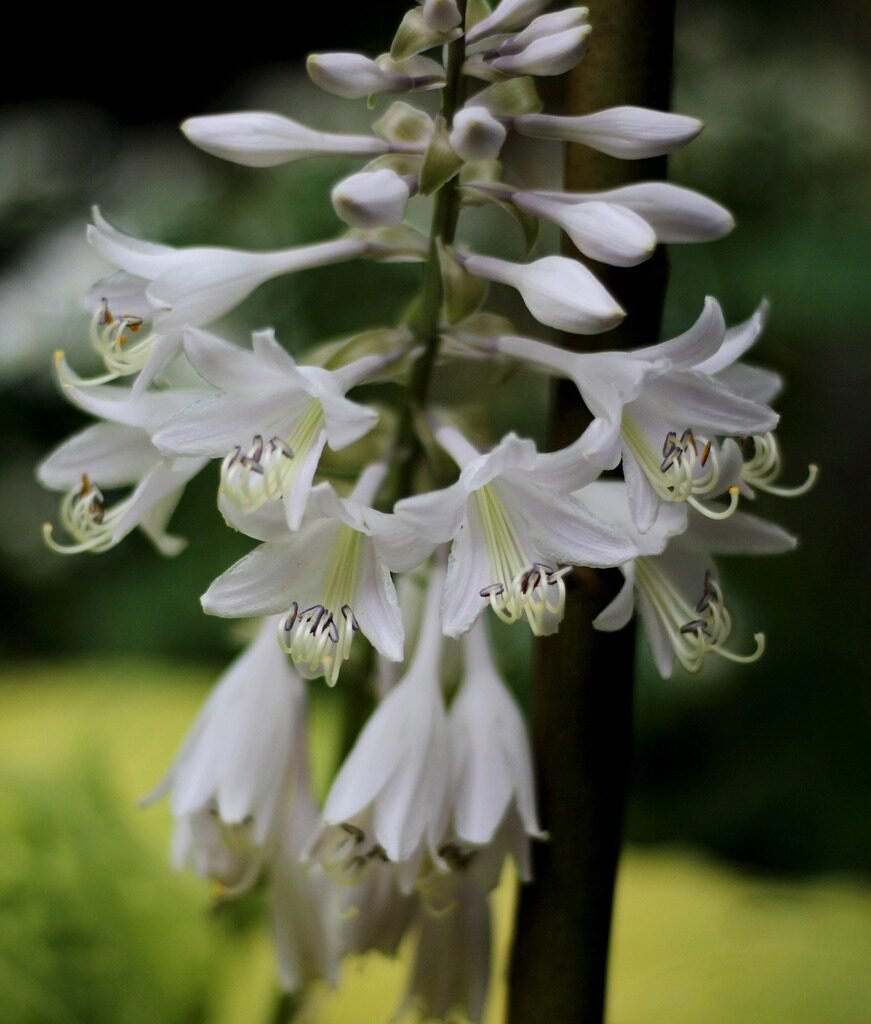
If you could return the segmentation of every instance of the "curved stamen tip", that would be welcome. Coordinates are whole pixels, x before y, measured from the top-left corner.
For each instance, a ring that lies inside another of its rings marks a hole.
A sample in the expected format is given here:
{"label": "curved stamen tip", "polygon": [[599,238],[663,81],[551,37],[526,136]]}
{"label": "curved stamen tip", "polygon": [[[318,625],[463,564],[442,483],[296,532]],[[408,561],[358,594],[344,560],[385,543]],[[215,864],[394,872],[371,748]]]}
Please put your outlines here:
{"label": "curved stamen tip", "polygon": [[731,485],[728,490],[730,500],[728,505],[725,509],[717,510],[703,504],[691,496],[687,500],[690,505],[699,512],[708,518],[714,520],[723,520],[728,518],[734,514],[738,507],[740,496],[740,488],[736,485]]}
{"label": "curved stamen tip", "polygon": [[819,474],[820,468],[815,462],[808,465],[808,473],[805,481],[801,484],[791,488],[755,483],[754,485],[767,492],[776,496],[790,498],[802,496],[808,492],[815,484]]}
{"label": "curved stamen tip", "polygon": [[711,648],[714,652],[731,661],[743,664],[749,664],[758,660],[763,656],[766,646],[765,633],[754,633],[754,640],[756,645],[755,649],[752,653],[745,655],[739,655],[723,647],[718,646]]}

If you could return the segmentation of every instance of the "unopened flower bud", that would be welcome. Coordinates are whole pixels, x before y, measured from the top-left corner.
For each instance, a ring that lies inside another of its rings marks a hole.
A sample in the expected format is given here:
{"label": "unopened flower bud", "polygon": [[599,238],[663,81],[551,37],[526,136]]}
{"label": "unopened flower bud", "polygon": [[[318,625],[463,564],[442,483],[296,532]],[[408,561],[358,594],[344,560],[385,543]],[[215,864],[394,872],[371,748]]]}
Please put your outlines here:
{"label": "unopened flower bud", "polygon": [[410,192],[408,184],[396,172],[386,169],[364,171],[353,175],[341,181],[334,187],[331,197],[335,212],[343,221],[353,227],[368,228],[395,225],[402,221]]}
{"label": "unopened flower bud", "polygon": [[550,4],[551,0],[502,0],[491,14],[476,24],[466,35],[467,44],[472,44],[479,40],[499,32],[509,31],[524,26],[544,10]]}
{"label": "unopened flower bud", "polygon": [[423,0],[423,16],[427,24],[433,29],[443,33],[448,32],[460,25],[462,19],[455,0]]}
{"label": "unopened flower bud", "polygon": [[591,26],[583,24],[559,32],[534,39],[517,53],[497,57],[489,61],[491,67],[504,74],[551,76],[562,74],[568,71],[578,63],[585,53],[591,31]]}
{"label": "unopened flower bud", "polygon": [[451,147],[465,162],[496,159],[507,135],[506,128],[482,106],[469,106],[455,113],[449,139]]}
{"label": "unopened flower bud", "polygon": [[317,131],[283,116],[266,112],[243,112],[237,113],[189,118],[180,127],[190,141],[208,153],[246,166],[267,167],[321,154],[362,155],[381,154],[389,148],[383,140],[361,135],[352,135]]}

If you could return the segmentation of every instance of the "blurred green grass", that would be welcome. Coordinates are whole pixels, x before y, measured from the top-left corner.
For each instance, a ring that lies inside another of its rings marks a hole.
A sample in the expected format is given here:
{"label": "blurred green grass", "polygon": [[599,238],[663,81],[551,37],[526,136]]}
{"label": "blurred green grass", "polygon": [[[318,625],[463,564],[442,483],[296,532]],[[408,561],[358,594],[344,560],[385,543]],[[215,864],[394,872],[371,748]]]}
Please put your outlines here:
{"label": "blurred green grass", "polygon": [[[267,932],[246,917],[211,913],[210,887],[168,868],[165,851],[171,823],[165,803],[142,812],[134,803],[162,774],[212,680],[202,667],[161,662],[110,660],[6,667],[0,693],[0,1020],[5,1024],[206,1024],[268,1024],[275,995]],[[871,889],[843,877],[802,884],[736,874],[684,851],[633,851],[626,856],[619,885],[609,1021],[613,1024],[736,1024],[749,1021],[765,1024],[866,1024],[871,1003]],[[371,957],[347,965],[340,990],[315,989],[299,1019],[310,1024],[351,1024],[387,1020],[401,993],[408,948],[397,963]],[[328,693],[313,702],[314,768],[319,788],[326,784],[339,734],[335,704]],[[500,976],[509,937],[513,885],[509,878],[496,896]],[[486,1024],[503,1021],[504,989],[498,983]]]}

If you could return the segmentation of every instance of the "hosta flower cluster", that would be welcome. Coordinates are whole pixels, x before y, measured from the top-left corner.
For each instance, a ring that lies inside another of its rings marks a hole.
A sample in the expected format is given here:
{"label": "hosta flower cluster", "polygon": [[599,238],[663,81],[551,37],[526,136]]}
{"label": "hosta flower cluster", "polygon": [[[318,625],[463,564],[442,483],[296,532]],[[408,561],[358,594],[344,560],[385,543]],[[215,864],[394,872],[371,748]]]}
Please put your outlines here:
{"label": "hosta flower cluster", "polygon": [[[58,447],[39,467],[42,483],[63,493],[57,523],[44,526],[46,543],[64,553],[105,552],[139,526],[166,556],[184,546],[167,528],[186,484],[213,461],[218,464],[217,506],[228,525],[256,541],[249,554],[216,578],[201,599],[207,614],[260,621],[256,636],[216,686],[156,796],[168,793],[176,820],[175,859],[237,895],[265,877],[271,885],[275,942],[282,984],[293,992],[317,977],[335,983],[343,956],[375,949],[391,955],[410,930],[418,936],[408,1001],[439,1018],[458,1008],[478,1020],[490,975],[488,896],[509,856],[527,879],[530,839],[541,838],[526,727],[494,661],[487,632],[496,619],[544,638],[560,629],[574,566],[620,568],[626,584],[594,625],[619,630],[638,610],[656,665],[666,678],[676,663],[696,672],[709,655],[749,662],[763,653],[764,635],[733,637],[728,601],[712,555],[782,553],[795,545],[791,535],[743,509],[756,492],[801,493],[780,484],[775,374],[742,362],[764,326],[765,308],[730,328],[713,298],[683,335],[633,351],[576,353],[548,331],[597,335],[617,325],[626,314],[582,259],[534,253],[535,228],[542,220],[559,226],[587,259],[626,268],[646,260],[660,243],[699,243],[728,233],[733,219],[718,203],[677,185],[649,181],[601,192],[544,192],[504,178],[499,155],[511,136],[568,141],[628,160],[667,154],[693,140],[702,126],[691,117],[624,106],[575,117],[543,112],[534,79],[568,72],[584,55],[592,32],[584,7],[546,12],[547,0],[504,0],[491,11],[483,0],[426,0],[405,14],[389,52],[373,59],[358,53],[315,53],[307,67],[317,86],[348,99],[424,92],[419,108],[406,99],[383,100],[368,135],[327,133],[274,113],[248,112],[193,118],[181,127],[191,143],[220,158],[260,168],[327,154],[358,158],[361,167],[334,186],[335,238],[272,252],[169,246],[125,235],[95,210],[89,241],[118,270],[92,291],[91,336],[106,373],[83,380],[58,353],[55,369],[65,396],[97,421]],[[299,362],[270,329],[255,332],[246,348],[223,339],[213,326],[266,280],[305,269],[358,259],[422,263],[421,294],[404,319],[328,345],[315,338]],[[570,379],[591,416],[586,431],[562,451],[540,451],[528,437],[473,434],[462,411],[429,403],[430,380],[450,357],[469,374],[498,361]],[[308,778],[305,678],[333,686],[369,671],[378,702],[319,806]],[[534,246],[523,263],[471,249],[457,229],[490,204],[513,216]],[[517,290],[530,315],[520,326],[484,311],[490,285]],[[345,448],[358,471],[352,487],[328,475],[322,457]],[[394,407],[367,405],[360,386],[389,380],[401,397]],[[432,231],[425,236],[404,222],[409,203],[432,204]],[[353,455],[381,418],[376,453],[364,464]]]}

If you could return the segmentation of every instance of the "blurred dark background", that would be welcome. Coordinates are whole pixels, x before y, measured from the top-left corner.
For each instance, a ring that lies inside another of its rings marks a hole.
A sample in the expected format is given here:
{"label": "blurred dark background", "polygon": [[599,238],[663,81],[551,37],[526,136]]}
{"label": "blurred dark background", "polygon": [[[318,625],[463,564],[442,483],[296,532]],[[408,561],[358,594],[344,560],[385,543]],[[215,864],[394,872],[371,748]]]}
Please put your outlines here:
{"label": "blurred dark background", "polygon": [[[739,228],[719,244],[674,249],[666,333],[680,331],[694,318],[708,292],[719,297],[732,323],[749,315],[764,295],[772,304],[771,322],[753,358],[782,372],[788,384],[780,403],[787,482],[803,480],[807,461],[822,463],[821,481],[810,495],[796,502],[761,498],[757,507],[802,537],[792,558],[728,565],[725,579],[745,636],[762,627],[770,645],[763,662],[748,668],[716,666],[702,678],[657,679],[642,654],[635,779],[628,835],[643,842],[686,842],[751,868],[800,873],[871,870],[867,575],[869,565],[867,403],[869,392],[871,186],[869,182],[869,8],[856,0],[839,0],[821,9],[779,2],[679,3],[675,109],[704,118],[708,126],[698,142],[672,160],[672,179],[709,193],[735,212]],[[255,106],[277,109],[311,123],[353,127],[367,117],[363,106],[317,96],[300,76],[300,58],[317,48],[382,50],[404,5],[333,3],[307,9],[304,33],[291,7],[277,24],[261,14],[209,26],[209,36],[175,28],[169,13],[149,12],[147,27],[131,35],[96,12],[21,34],[29,69],[24,75],[6,61],[0,128],[0,425],[4,456],[0,468],[0,590],[5,608],[0,631],[7,686],[27,661],[140,654],[219,666],[233,647],[225,623],[200,615],[198,594],[246,545],[229,535],[214,513],[214,473],[191,486],[174,523],[191,544],[179,562],[167,565],[137,536],[100,558],[59,559],[42,549],[38,524],[55,516],[57,496],[41,492],[33,480],[34,464],[85,419],[58,398],[49,369],[51,350],[65,346],[74,365],[87,369],[86,323],[77,296],[104,271],[83,242],[89,203],[97,201],[123,229],[172,243],[275,247],[328,237],[337,230],[327,187],[349,165],[336,160],[305,162],[265,173],[229,166],[191,150],[174,126],[187,115]],[[274,282],[260,290],[229,323],[237,332],[272,321],[293,349],[394,315],[415,289],[415,269],[354,266]],[[508,667],[519,688],[528,685],[519,662]]]}

